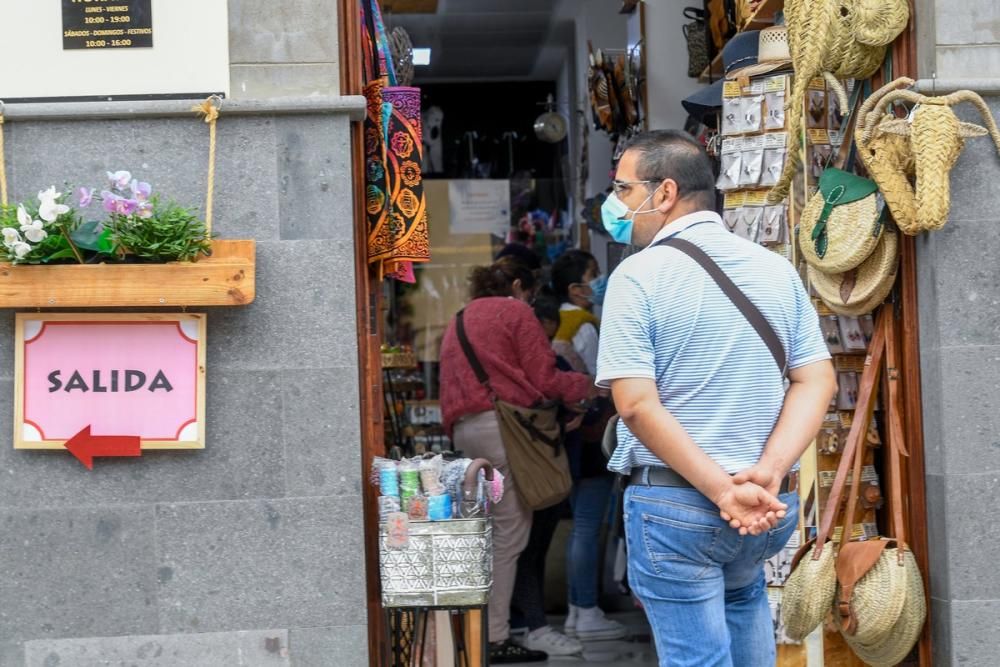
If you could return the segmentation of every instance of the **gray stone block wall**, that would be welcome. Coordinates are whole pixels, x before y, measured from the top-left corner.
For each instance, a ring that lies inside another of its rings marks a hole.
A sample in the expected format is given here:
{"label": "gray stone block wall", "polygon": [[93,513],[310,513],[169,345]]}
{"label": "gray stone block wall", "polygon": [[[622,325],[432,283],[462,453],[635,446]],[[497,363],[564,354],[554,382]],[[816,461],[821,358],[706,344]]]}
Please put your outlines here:
{"label": "gray stone block wall", "polygon": [[340,75],[337,4],[334,0],[286,0],[282,3],[271,0],[229,0],[231,96],[239,98],[255,98],[292,95],[339,94]]}
{"label": "gray stone block wall", "polygon": [[[930,579],[935,665],[993,666],[997,664],[997,629],[1000,625],[1000,576],[992,546],[1000,540],[1000,526],[994,515],[1000,498],[1000,264],[997,253],[1000,237],[997,212],[1000,208],[1000,158],[991,140],[972,138],[951,175],[952,204],[950,220],[942,231],[922,236],[917,240],[930,564]],[[962,109],[962,119],[982,123],[974,109]],[[1000,115],[1000,98],[988,98],[994,114]]]}
{"label": "gray stone block wall", "polygon": [[[367,661],[351,178],[348,147],[350,121],[346,113],[248,116],[224,113],[219,125],[215,229],[224,237],[257,240],[257,299],[245,308],[208,308],[207,448],[203,451],[151,452],[136,460],[99,460],[91,473],[66,453],[12,451],[13,313],[0,311],[0,663],[3,667],[123,664],[162,667],[250,665],[361,666]],[[178,201],[198,206],[205,200],[207,127],[195,117],[103,120],[19,120],[12,111],[5,127],[12,197],[27,198],[52,184],[95,184],[106,170],[129,169]],[[325,39],[335,22],[303,24],[320,36],[276,41],[268,57],[322,60],[336,56]],[[258,35],[235,52],[251,59],[269,41]],[[257,3],[233,0],[232,13],[249,12]]]}

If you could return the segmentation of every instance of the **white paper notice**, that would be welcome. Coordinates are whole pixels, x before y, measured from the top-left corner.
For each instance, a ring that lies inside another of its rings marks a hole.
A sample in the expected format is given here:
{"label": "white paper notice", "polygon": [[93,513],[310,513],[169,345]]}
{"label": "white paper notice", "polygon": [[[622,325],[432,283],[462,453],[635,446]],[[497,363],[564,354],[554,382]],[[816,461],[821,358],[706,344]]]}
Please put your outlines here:
{"label": "white paper notice", "polygon": [[450,230],[452,234],[475,234],[488,233],[505,238],[510,225],[510,185],[508,180],[450,180],[449,184]]}

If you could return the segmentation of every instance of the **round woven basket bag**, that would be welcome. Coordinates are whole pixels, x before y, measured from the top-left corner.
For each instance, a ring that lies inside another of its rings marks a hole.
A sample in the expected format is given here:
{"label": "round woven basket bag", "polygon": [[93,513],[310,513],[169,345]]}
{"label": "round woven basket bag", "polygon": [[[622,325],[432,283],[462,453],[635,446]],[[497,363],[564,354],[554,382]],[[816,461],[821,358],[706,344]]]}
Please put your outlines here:
{"label": "round woven basket bag", "polygon": [[[885,549],[874,564],[857,583],[850,598],[850,608],[856,620],[856,630],[851,637],[853,641],[861,645],[873,645],[883,640],[892,630],[902,612],[906,600],[907,580],[906,568],[898,563],[896,549]],[[837,600],[841,597],[840,585],[838,581]],[[849,635],[841,629],[842,634]]]}
{"label": "round woven basket bag", "polygon": [[882,237],[871,256],[855,269],[847,273],[832,274],[821,271],[812,266],[808,266],[807,275],[812,285],[825,304],[838,315],[857,316],[869,313],[877,307],[889,294],[895,282],[898,263],[898,234],[892,226],[886,224]]}
{"label": "round woven basket bag", "polygon": [[844,273],[859,266],[873,253],[882,235],[877,186],[875,182],[838,169],[827,169],[820,180],[819,190],[808,202],[801,216],[799,237],[799,245],[804,259],[811,266],[830,274]]}
{"label": "round woven basket bag", "polygon": [[793,559],[792,571],[785,583],[782,598],[781,614],[787,636],[794,641],[801,641],[822,623],[834,602],[837,583],[835,567],[834,544],[828,543],[817,561],[812,558],[816,543],[806,543],[796,555],[797,562]]}
{"label": "round woven basket bag", "polygon": [[926,619],[927,610],[923,580],[913,553],[906,548],[902,567],[897,563],[897,549],[887,549],[883,557],[892,567],[903,571],[902,583],[898,588],[867,591],[860,590],[866,587],[865,578],[860,581],[855,591],[855,597],[860,593],[877,605],[889,598],[902,598],[901,610],[893,624],[883,634],[872,641],[861,641],[860,630],[863,621],[859,618],[859,632],[853,636],[842,633],[845,640],[859,658],[873,667],[892,667],[900,663],[909,653],[918,640]]}

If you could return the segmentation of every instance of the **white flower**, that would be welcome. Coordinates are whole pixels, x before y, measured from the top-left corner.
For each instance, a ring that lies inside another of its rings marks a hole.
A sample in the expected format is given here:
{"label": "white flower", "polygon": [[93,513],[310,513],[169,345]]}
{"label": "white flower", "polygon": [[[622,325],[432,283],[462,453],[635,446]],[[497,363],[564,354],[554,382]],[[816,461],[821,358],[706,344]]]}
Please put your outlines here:
{"label": "white flower", "polygon": [[9,228],[3,228],[2,232],[3,240],[3,244],[10,249],[15,243],[22,241],[20,234],[16,229],[7,227]]}
{"label": "white flower", "polygon": [[38,243],[44,240],[47,236],[47,232],[44,230],[42,221],[36,220],[26,225],[22,224],[21,231],[29,242]]}
{"label": "white flower", "polygon": [[23,227],[32,223],[32,218],[27,212],[23,205],[18,205],[17,210],[17,217],[19,224]]}
{"label": "white flower", "polygon": [[32,248],[29,244],[22,242],[18,242],[13,244],[11,248],[13,251],[17,259],[21,259],[31,252]]}
{"label": "white flower", "polygon": [[55,200],[60,197],[63,193],[56,192],[54,184],[48,189],[44,191],[40,191],[38,194],[38,198],[41,203],[51,202]]}
{"label": "white flower", "polygon": [[69,212],[71,207],[59,203],[54,200],[43,200],[39,207],[39,216],[47,222],[51,223],[56,221],[59,216]]}

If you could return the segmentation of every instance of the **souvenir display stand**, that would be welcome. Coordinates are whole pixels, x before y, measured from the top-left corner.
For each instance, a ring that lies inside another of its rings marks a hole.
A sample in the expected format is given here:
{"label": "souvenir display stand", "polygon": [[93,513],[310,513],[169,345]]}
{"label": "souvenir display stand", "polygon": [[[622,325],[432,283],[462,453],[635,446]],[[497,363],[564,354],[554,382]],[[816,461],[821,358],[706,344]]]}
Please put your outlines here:
{"label": "souvenir display stand", "polygon": [[483,459],[472,460],[430,455],[405,461],[377,460],[373,466],[372,481],[380,489],[379,568],[386,631],[383,663],[389,667],[422,663],[426,652],[455,665],[488,665],[486,607],[492,585],[492,524],[489,507],[502,496],[502,476]]}
{"label": "souvenir display stand", "polygon": [[[765,564],[780,666],[862,665],[856,627],[841,626],[839,612],[834,608],[808,637],[788,637],[783,613],[784,585],[830,513],[844,512],[852,531],[846,539],[841,527],[831,532],[837,551],[862,543],[878,543],[887,536],[903,538],[926,585],[927,567],[913,245],[904,218],[899,219],[907,200],[896,191],[912,191],[905,153],[871,158],[890,144],[902,152],[903,140],[892,140],[890,119],[875,128],[887,106],[877,89],[912,65],[912,21],[904,2],[887,2],[873,23],[860,3],[847,2],[843,12],[857,12],[825,33],[812,19],[826,2],[764,0],[758,3],[742,3],[731,40],[758,41],[753,65],[740,67],[720,52],[702,74],[703,80],[723,79],[716,138],[709,142],[709,151],[717,161],[724,222],[729,231],[781,254],[796,266],[813,299],[837,374],[839,387],[817,438],[800,463],[801,529],[781,554]],[[859,404],[880,312],[895,353],[883,374],[893,391],[874,389],[867,412]],[[929,633],[925,626],[920,641],[911,634],[892,664],[930,664]],[[842,503],[829,501],[844,466],[844,449],[853,437],[857,452],[853,475],[848,472]],[[891,424],[902,424],[892,446],[903,451],[901,468],[893,469],[886,448]],[[927,597],[923,595],[907,604],[917,631],[923,626]],[[920,101],[902,94],[892,110],[910,111],[899,103]],[[784,41],[784,57],[774,55],[777,41]],[[897,512],[906,519],[898,526],[888,520]],[[892,164],[897,172],[886,176],[881,164]]]}

